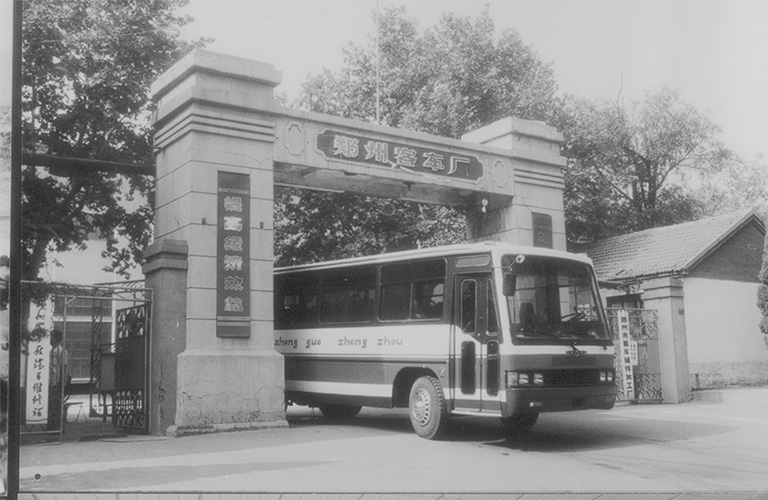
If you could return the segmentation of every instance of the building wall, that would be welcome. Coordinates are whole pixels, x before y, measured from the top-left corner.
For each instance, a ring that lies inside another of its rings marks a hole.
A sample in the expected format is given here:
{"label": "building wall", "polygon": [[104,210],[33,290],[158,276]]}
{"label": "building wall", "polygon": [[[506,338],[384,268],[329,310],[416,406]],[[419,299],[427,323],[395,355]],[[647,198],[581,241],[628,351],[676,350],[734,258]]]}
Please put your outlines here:
{"label": "building wall", "polygon": [[690,276],[700,278],[710,278],[714,279],[758,283],[758,275],[762,262],[762,254],[765,237],[765,232],[758,227],[756,222],[749,224],[734,234],[703,261],[691,270]]}
{"label": "building wall", "polygon": [[752,283],[689,277],[684,279],[685,311],[690,381],[692,389],[700,389],[738,385],[755,385],[768,384],[768,353],[759,330],[760,312],[756,305],[757,290],[758,284]]}

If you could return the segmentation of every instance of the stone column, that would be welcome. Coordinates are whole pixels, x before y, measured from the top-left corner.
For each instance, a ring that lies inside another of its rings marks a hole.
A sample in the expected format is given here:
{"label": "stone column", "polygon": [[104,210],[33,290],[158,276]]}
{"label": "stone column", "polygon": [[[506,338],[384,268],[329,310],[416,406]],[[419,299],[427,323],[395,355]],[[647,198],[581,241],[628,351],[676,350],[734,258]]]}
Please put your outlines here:
{"label": "stone column", "polygon": [[177,379],[177,357],[185,350],[186,330],[186,294],[178,291],[186,289],[188,247],[186,242],[167,239],[162,239],[149,246],[144,253],[145,263],[142,269],[145,276],[145,285],[153,291],[153,297],[150,334],[150,350],[151,356],[149,398],[149,433],[154,434],[162,434],[175,423]]}
{"label": "stone column", "polygon": [[[188,245],[187,278],[184,287],[174,292],[186,296],[184,350],[178,355],[175,365],[177,382],[174,423],[166,432],[175,435],[280,425],[285,425],[283,403],[284,377],[282,356],[273,349],[272,275],[273,263],[273,162],[274,125],[272,116],[273,90],[282,76],[270,65],[204,51],[195,51],[180,61],[158,79],[152,87],[153,98],[158,103],[154,118],[156,163],[155,239],[159,242],[170,239],[184,241]],[[240,178],[242,192],[249,193],[240,205],[248,213],[242,214],[248,226],[239,229],[247,247],[245,259],[238,255],[248,288],[243,294],[247,303],[239,335],[224,334],[220,309],[223,294],[220,280],[225,266],[219,247],[223,226],[220,210],[220,173]],[[174,369],[173,362],[153,358],[153,362],[167,365],[162,370]],[[152,332],[161,342],[166,333],[162,330]]]}
{"label": "stone column", "polygon": [[564,184],[563,168],[566,164],[566,159],[560,155],[560,147],[564,137],[557,130],[543,123],[510,117],[498,121],[463,136],[463,141],[501,148],[512,152],[514,181],[511,201],[507,204],[495,206],[489,205],[485,212],[476,211],[467,216],[469,236],[472,241],[493,240],[523,245],[547,247],[562,250],[566,250],[566,240],[563,198]]}
{"label": "stone column", "polygon": [[654,309],[658,311],[658,319],[662,380],[663,399],[665,403],[683,403],[690,400],[690,390],[687,348],[687,336],[685,320],[683,282],[681,278],[660,278],[644,282],[642,299],[646,309]]}

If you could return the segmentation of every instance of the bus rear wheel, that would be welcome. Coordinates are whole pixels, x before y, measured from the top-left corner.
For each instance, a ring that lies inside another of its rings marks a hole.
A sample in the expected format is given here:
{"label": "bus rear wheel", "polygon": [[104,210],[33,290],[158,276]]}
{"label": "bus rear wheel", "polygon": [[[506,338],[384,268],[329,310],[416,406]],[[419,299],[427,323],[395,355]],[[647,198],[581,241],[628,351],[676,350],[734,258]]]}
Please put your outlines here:
{"label": "bus rear wheel", "polygon": [[438,439],[446,434],[449,424],[449,415],[442,387],[437,379],[431,376],[425,376],[416,380],[411,388],[409,402],[409,414],[412,425],[416,433],[421,437],[428,439]]}
{"label": "bus rear wheel", "polygon": [[361,406],[357,406],[334,404],[324,404],[318,406],[319,409],[324,417],[331,419],[347,419],[355,417],[360,412],[362,408]]}
{"label": "bus rear wheel", "polygon": [[538,413],[520,413],[501,419],[502,425],[508,438],[514,438],[522,436],[530,430],[535,424],[539,415]]}

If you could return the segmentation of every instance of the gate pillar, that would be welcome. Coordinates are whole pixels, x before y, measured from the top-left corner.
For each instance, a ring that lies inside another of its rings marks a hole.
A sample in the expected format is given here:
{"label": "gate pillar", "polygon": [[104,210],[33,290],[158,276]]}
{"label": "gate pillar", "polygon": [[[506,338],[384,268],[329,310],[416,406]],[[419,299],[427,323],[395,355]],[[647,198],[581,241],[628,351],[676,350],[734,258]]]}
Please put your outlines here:
{"label": "gate pillar", "polygon": [[[283,404],[284,372],[282,356],[273,349],[272,297],[273,241],[273,166],[274,120],[269,111],[273,105],[273,90],[282,77],[271,65],[196,50],[172,67],[156,81],[151,90],[157,106],[154,118],[156,166],[155,241],[172,240],[185,242],[188,247],[186,280],[177,291],[162,287],[154,291],[156,300],[163,300],[162,294],[184,294],[186,302],[185,327],[164,329],[162,322],[152,333],[155,344],[167,343],[170,351],[184,345],[178,356],[152,357],[153,373],[175,371],[176,383],[173,423],[164,432],[174,435],[258,427],[286,425]],[[174,335],[184,335],[184,342],[170,338]]]}
{"label": "gate pillar", "polygon": [[685,319],[683,284],[680,278],[673,277],[650,280],[643,283],[643,300],[644,308],[657,310],[661,365],[662,394],[665,403],[684,403],[690,401],[690,385],[687,346],[687,337]]}
{"label": "gate pillar", "polygon": [[566,165],[566,158],[560,155],[560,148],[564,137],[555,128],[540,122],[508,117],[464,135],[462,141],[500,148],[511,152],[515,180],[513,197],[509,203],[497,206],[488,205],[484,211],[476,210],[467,216],[469,239],[474,241],[489,240],[502,241],[517,244],[566,250],[566,239],[563,198],[564,184],[563,169]]}
{"label": "gate pillar", "polygon": [[185,350],[186,334],[186,294],[178,291],[186,289],[188,247],[185,241],[176,241],[169,239],[161,239],[148,247],[144,252],[145,263],[142,268],[146,286],[153,290],[149,347],[152,362],[149,371],[148,431],[152,434],[161,434],[174,424],[176,404],[177,376],[177,357]]}

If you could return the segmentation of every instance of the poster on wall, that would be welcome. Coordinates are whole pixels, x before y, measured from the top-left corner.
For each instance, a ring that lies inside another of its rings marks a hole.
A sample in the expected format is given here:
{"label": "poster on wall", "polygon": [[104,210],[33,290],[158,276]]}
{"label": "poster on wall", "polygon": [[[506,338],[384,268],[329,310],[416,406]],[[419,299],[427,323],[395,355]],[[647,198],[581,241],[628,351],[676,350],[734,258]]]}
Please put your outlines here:
{"label": "poster on wall", "polygon": [[217,337],[238,337],[242,338],[250,336],[250,268],[249,264],[250,204],[250,179],[248,175],[228,172],[218,172],[217,267]]}

